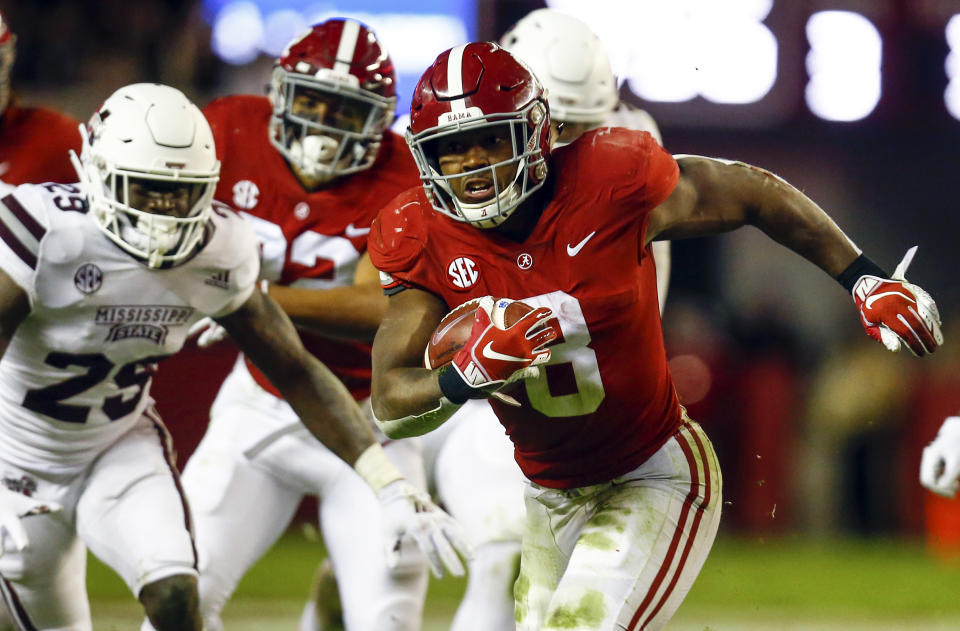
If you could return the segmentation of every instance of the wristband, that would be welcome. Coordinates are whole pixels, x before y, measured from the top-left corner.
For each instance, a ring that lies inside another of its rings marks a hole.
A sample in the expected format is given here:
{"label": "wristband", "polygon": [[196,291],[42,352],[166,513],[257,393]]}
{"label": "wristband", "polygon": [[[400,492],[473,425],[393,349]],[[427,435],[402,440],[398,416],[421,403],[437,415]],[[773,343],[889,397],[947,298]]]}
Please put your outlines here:
{"label": "wristband", "polygon": [[403,476],[387,457],[381,445],[377,443],[373,443],[359,456],[353,466],[355,470],[377,494],[386,486],[392,482],[403,479]]}
{"label": "wristband", "polygon": [[861,277],[866,275],[886,279],[890,278],[888,273],[863,254],[861,254],[838,275],[835,278],[851,295],[855,285]]}
{"label": "wristband", "polygon": [[461,405],[470,399],[479,398],[486,398],[486,394],[480,390],[469,385],[452,363],[441,367],[438,376],[438,381],[440,389],[444,397],[453,404]]}

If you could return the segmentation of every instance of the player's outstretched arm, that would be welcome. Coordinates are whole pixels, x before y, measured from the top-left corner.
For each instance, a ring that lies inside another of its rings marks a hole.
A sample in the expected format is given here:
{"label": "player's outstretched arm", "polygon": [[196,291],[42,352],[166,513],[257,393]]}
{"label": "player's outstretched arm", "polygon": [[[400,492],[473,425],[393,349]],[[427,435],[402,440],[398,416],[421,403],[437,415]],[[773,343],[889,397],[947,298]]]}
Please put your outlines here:
{"label": "player's outstretched arm", "polygon": [[373,432],[358,406],[342,383],[319,361],[305,350],[291,321],[277,303],[259,291],[253,291],[249,299],[236,311],[217,320],[227,331],[241,350],[252,360],[296,411],[305,425],[323,444],[349,464],[354,464],[363,451],[376,442]]}
{"label": "player's outstretched arm", "polygon": [[313,289],[298,287],[274,285],[269,286],[270,297],[276,300],[297,326],[306,328],[328,337],[368,341],[372,340],[387,308],[388,299],[384,296],[377,271],[370,261],[367,253],[358,260],[353,285],[326,289]]}
{"label": "player's outstretched arm", "polygon": [[445,571],[461,576],[465,570],[459,556],[469,558],[472,551],[459,525],[424,494],[408,483],[386,457],[369,424],[345,387],[323,364],[305,350],[290,320],[276,302],[261,292],[255,291],[239,310],[218,319],[239,347],[268,378],[290,404],[313,435],[354,468],[376,493],[382,509],[387,561],[391,566],[397,563],[401,539],[412,537],[424,553],[434,574],[441,577]]}
{"label": "player's outstretched arm", "polygon": [[893,351],[904,345],[916,355],[931,353],[942,343],[939,314],[932,298],[920,288],[905,281],[904,274],[913,254],[909,252],[892,277],[867,258],[818,205],[782,179],[762,169],[741,163],[691,156],[676,156],[681,171],[678,184],[669,198],[651,212],[646,238],[648,243],[655,239],[672,239],[707,235],[732,230],[748,224],[757,227],[770,237],[804,257],[838,280],[852,295],[867,333]]}

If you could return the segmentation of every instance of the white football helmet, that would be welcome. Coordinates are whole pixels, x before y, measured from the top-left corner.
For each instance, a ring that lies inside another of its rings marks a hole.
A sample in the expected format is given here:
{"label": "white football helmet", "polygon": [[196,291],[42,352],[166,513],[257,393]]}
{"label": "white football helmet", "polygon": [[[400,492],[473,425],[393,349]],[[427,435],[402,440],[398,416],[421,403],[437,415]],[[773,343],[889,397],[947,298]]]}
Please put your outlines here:
{"label": "white football helmet", "polygon": [[552,120],[563,122],[602,123],[619,102],[617,87],[607,52],[597,36],[583,22],[569,15],[550,9],[538,9],[528,14],[502,36],[499,44],[528,64],[546,89]]}
{"label": "white football helmet", "polygon": [[[80,157],[71,151],[71,157],[90,205],[90,213],[103,232],[121,248],[154,268],[175,264],[192,255],[203,238],[220,169],[211,130],[201,111],[178,90],[169,86],[142,83],[123,87],[108,98],[85,126],[81,126],[82,148]],[[131,205],[131,183],[159,193],[174,191],[187,195],[186,211],[181,216],[144,211]]]}
{"label": "white football helmet", "polygon": [[0,13],[0,116],[6,111],[12,96],[11,83],[11,73],[16,51],[15,47],[16,41],[16,37],[9,29],[4,16]]}

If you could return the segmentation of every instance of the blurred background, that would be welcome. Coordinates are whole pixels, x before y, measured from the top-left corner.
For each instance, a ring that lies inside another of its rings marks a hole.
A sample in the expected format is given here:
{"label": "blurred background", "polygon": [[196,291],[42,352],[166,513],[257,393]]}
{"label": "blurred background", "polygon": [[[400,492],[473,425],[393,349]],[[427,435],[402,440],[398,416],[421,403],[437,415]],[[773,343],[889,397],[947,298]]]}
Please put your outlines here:
{"label": "blurred background", "polygon": [[[823,206],[874,260],[891,271],[909,246],[921,245],[908,277],[934,294],[944,318],[945,346],[930,360],[888,353],[864,335],[851,300],[835,281],[750,228],[719,238],[674,243],[671,287],[663,325],[680,398],[715,440],[726,477],[724,532],[756,536],[795,534],[925,537],[937,558],[960,557],[960,505],[923,492],[917,480],[920,453],[945,416],[960,411],[960,284],[955,280],[960,261],[956,246],[960,230],[960,0],[550,0],[299,0],[110,0],[29,2],[0,0],[0,8],[19,39],[13,87],[20,103],[46,105],[85,120],[114,88],[136,81],[159,81],[181,88],[201,106],[217,96],[240,92],[263,94],[273,60],[292,37],[314,22],[345,14],[370,24],[390,51],[400,74],[400,114],[405,113],[415,80],[441,51],[469,39],[495,39],[528,11],[545,6],[568,11],[590,24],[608,46],[624,99],[648,110],[660,124],[666,147],[673,152],[741,159],[778,173]],[[231,360],[231,348],[201,353],[194,348],[162,365],[155,395],[177,439],[182,465],[203,433],[208,405]]]}

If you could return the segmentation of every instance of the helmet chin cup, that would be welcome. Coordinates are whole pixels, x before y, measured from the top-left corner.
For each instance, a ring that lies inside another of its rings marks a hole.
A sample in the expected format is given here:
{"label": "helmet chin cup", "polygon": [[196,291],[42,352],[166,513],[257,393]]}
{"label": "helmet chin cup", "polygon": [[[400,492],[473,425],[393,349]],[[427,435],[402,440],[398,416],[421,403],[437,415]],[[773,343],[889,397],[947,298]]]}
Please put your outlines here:
{"label": "helmet chin cup", "polygon": [[330,136],[311,134],[292,142],[289,149],[291,160],[304,176],[313,178],[333,175],[339,152],[340,142]]}

